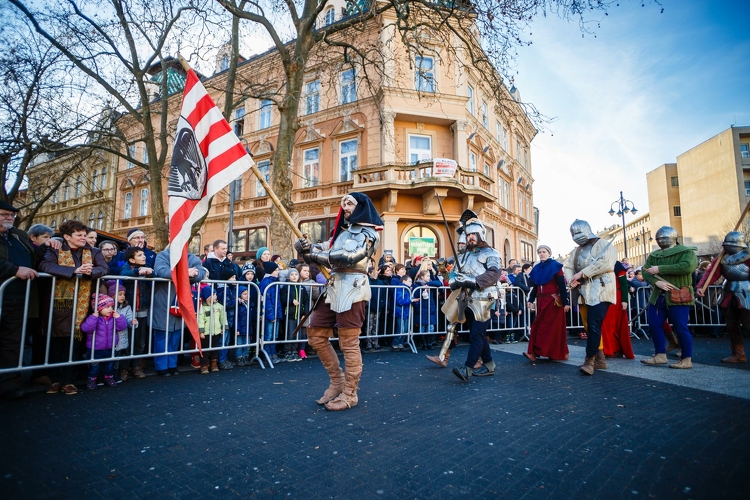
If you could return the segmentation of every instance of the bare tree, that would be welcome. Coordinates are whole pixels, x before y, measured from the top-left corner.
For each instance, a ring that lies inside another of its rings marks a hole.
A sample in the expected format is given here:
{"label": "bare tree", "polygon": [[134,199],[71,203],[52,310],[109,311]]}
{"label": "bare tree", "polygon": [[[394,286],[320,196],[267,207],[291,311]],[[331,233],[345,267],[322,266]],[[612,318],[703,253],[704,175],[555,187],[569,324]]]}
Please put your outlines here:
{"label": "bare tree", "polygon": [[[253,26],[255,32],[267,38],[281,65],[276,73],[270,70],[260,78],[237,82],[237,92],[247,97],[272,100],[278,109],[280,120],[276,149],[273,158],[272,187],[286,209],[292,211],[292,181],[289,175],[296,135],[301,126],[299,110],[306,70],[321,64],[357,67],[358,78],[376,99],[380,89],[394,81],[396,53],[400,51],[413,63],[415,55],[434,54],[437,46],[442,51],[438,56],[448,64],[455,65],[457,74],[469,69],[493,95],[499,115],[517,117],[520,105],[526,116],[520,120],[531,138],[545,119],[532,105],[519,102],[509,91],[513,81],[510,76],[517,47],[528,43],[525,31],[535,16],[555,15],[578,22],[585,33],[589,28],[589,16],[604,16],[615,1],[597,0],[348,0],[342,12],[334,12],[335,22],[320,23],[321,15],[334,3],[329,0],[257,0],[253,1],[217,0],[225,9]],[[291,232],[276,209],[272,207],[270,242],[290,242]],[[374,39],[366,34],[378,31],[379,37]],[[286,252],[288,245],[284,244],[277,251]]]}
{"label": "bare tree", "polygon": [[[101,109],[108,107],[123,109],[126,115],[120,120],[119,148],[98,142],[94,146],[125,158],[134,166],[149,171],[152,215],[156,246],[161,249],[168,244],[169,235],[162,195],[165,164],[174,125],[169,120],[170,94],[180,90],[172,85],[175,69],[179,65],[169,57],[178,52],[204,54],[215,39],[207,30],[207,18],[214,14],[211,0],[107,0],[68,0],[41,6],[21,0],[9,0],[30,22],[34,30],[70,62],[82,78],[88,78],[92,83],[85,97],[90,101],[97,101]],[[139,159],[131,154],[131,145],[142,143],[147,153]]]}

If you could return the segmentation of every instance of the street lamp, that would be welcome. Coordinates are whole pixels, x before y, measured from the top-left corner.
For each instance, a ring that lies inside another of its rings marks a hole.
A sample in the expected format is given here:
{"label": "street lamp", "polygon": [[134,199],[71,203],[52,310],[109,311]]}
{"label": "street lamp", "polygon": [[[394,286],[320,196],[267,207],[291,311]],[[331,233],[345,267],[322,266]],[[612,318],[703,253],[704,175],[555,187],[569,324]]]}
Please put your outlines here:
{"label": "street lamp", "polygon": [[[645,228],[641,228],[641,236],[637,236],[636,238],[636,242],[643,241],[643,253],[644,263],[645,265],[645,260],[647,256],[648,251],[647,250],[647,242],[645,236]],[[653,237],[649,236],[648,241],[649,242],[653,241]]]}
{"label": "street lamp", "polygon": [[[619,199],[611,203],[609,214],[613,216],[616,214],[622,218],[622,223],[624,254],[625,258],[628,258],[627,246],[625,222],[625,214],[629,213],[636,214],[637,210],[632,201],[624,199],[622,191],[621,190]],[[613,208],[614,206],[618,207],[617,211]]]}

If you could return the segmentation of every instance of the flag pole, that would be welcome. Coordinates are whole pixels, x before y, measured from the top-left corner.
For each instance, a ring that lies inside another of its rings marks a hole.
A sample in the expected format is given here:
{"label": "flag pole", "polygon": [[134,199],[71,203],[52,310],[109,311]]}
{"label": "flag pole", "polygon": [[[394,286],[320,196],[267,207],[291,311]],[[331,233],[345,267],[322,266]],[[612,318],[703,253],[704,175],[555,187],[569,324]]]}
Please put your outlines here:
{"label": "flag pole", "polygon": [[[261,184],[270,198],[281,214],[297,238],[305,238],[305,235],[299,230],[291,217],[257,167],[252,161],[251,170]],[[188,71],[192,69],[187,61],[178,53],[177,58],[185,70]],[[330,274],[323,266],[319,267],[322,274],[328,279],[330,278]]]}

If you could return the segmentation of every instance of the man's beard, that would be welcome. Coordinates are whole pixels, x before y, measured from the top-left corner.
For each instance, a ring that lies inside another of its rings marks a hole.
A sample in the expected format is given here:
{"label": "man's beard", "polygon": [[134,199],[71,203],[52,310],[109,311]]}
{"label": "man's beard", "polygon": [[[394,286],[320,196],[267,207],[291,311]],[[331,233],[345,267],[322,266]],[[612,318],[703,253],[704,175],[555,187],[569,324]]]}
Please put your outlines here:
{"label": "man's beard", "polygon": [[13,221],[3,220],[1,224],[3,229],[7,230],[6,231],[11,229],[12,228],[13,228]]}

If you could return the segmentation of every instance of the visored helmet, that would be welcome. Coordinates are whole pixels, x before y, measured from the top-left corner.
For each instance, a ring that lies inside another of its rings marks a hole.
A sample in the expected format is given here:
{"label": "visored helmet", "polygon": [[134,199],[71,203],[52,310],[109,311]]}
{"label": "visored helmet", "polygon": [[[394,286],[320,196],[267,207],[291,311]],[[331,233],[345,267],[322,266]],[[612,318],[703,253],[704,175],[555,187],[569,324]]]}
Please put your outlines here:
{"label": "visored helmet", "polygon": [[730,255],[736,254],[743,250],[747,250],[748,246],[747,247],[746,239],[744,233],[737,231],[732,231],[727,234],[722,244],[726,253]]}
{"label": "visored helmet", "polygon": [[579,246],[585,244],[589,240],[597,237],[592,231],[590,226],[588,222],[578,219],[577,219],[570,225],[570,231],[572,238]]}
{"label": "visored helmet", "polygon": [[670,226],[662,226],[656,233],[655,238],[659,247],[662,249],[666,249],[671,248],[677,245],[677,241],[678,235],[676,229]]}
{"label": "visored helmet", "polygon": [[484,225],[480,219],[476,218],[472,218],[465,223],[464,229],[464,233],[462,236],[474,233],[478,235],[478,239],[482,242],[486,242],[486,230]]}

